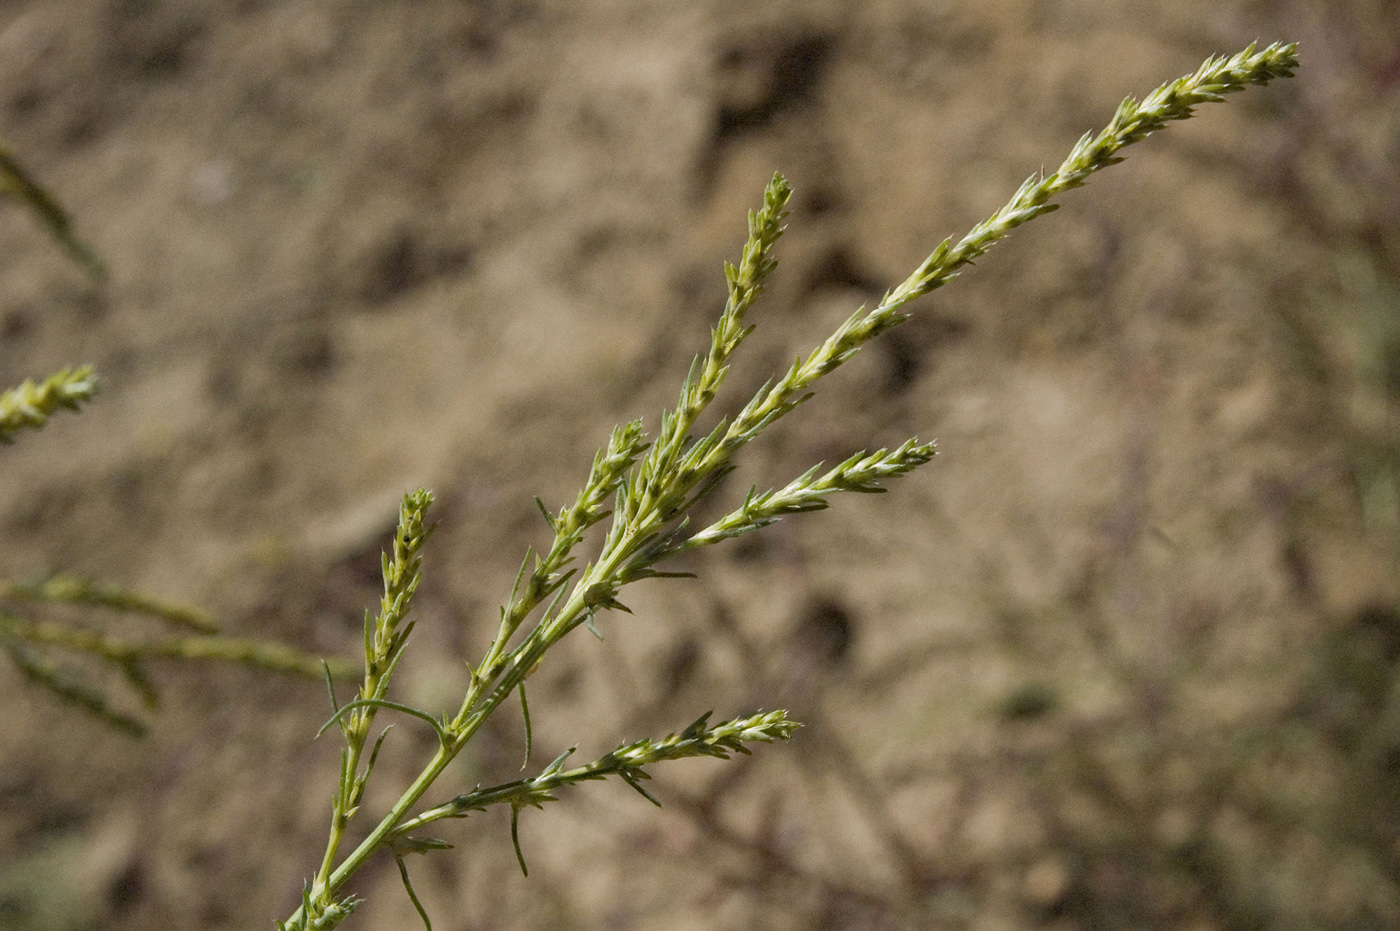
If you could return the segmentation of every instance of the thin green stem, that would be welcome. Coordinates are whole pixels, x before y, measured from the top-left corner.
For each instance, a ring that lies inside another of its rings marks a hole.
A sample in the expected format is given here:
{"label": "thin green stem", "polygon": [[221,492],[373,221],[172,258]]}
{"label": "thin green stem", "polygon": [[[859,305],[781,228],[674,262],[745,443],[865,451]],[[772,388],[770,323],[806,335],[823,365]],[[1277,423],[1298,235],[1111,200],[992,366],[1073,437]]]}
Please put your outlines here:
{"label": "thin green stem", "polygon": [[[401,822],[451,762],[461,746],[439,745],[433,757],[414,781],[374,829],[325,879],[321,890],[326,902],[330,904],[339,888],[376,852],[387,845],[392,838],[393,829]],[[287,928],[300,929],[308,917],[304,904],[284,923]]]}

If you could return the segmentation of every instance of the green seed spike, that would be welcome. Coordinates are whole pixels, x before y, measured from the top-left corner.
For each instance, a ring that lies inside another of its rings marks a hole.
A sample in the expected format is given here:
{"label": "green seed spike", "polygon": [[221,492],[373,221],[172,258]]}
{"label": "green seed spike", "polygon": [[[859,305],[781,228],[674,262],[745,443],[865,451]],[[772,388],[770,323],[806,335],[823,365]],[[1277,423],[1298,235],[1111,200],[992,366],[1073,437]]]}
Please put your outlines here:
{"label": "green seed spike", "polygon": [[11,443],[15,432],[23,428],[36,429],[42,428],[53,414],[61,410],[79,410],[82,403],[89,401],[98,391],[98,380],[90,365],[74,368],[65,368],[46,377],[36,384],[33,380],[26,380],[16,387],[0,393],[0,443]]}
{"label": "green seed spike", "polygon": [[[692,364],[675,407],[663,413],[654,444],[648,446],[638,426],[615,431],[574,502],[553,517],[539,504],[556,535],[545,556],[528,555],[502,615],[501,625],[451,723],[432,722],[441,744],[396,802],[345,857],[337,853],[349,813],[337,807],[326,855],[300,911],[284,924],[299,931],[326,931],[347,914],[352,902],[336,898],[338,890],[379,851],[395,851],[394,841],[435,821],[498,805],[510,805],[512,843],[520,869],[529,876],[519,836],[519,810],[542,805],[563,787],[617,775],[655,804],[643,786],[647,766],[679,759],[748,753],[753,744],[788,739],[797,725],[780,710],[711,724],[706,713],[679,734],[625,745],[589,764],[565,770],[568,750],[536,776],[461,794],[425,811],[417,806],[454,758],[560,640],[578,626],[592,626],[595,611],[621,608],[621,590],[635,580],[662,575],[659,564],[685,550],[759,529],[780,517],[821,508],[837,492],[868,492],[930,460],[934,450],[913,443],[852,457],[824,475],[810,469],[784,487],[745,496],[741,507],[699,533],[682,534],[694,505],[735,467],[735,459],[749,442],[811,397],[816,384],[879,335],[907,319],[904,305],[946,284],[1018,227],[1054,209],[1054,200],[1121,158],[1124,147],[1232,91],[1287,75],[1297,65],[1294,46],[1276,45],[1206,62],[1196,73],[1164,84],[1141,101],[1125,100],[1106,129],[1083,138],[1056,171],[1032,173],[1006,204],[959,239],[945,240],[874,308],[853,313],[737,410],[696,441],[697,425],[724,381],[732,356],[752,327],[743,320],[771,270],[789,188],[776,174],[758,211],[750,213],[747,238],[739,262],[725,265],[727,306],[710,335],[711,346]],[[337,717],[356,710],[355,747],[345,771],[353,773],[367,718],[380,707],[427,715],[384,700],[376,672],[400,656],[404,639],[393,636],[417,583],[426,493],[405,501],[392,564],[387,561],[382,633],[366,648],[372,671],[360,701],[336,710]],[[573,549],[614,492],[617,504],[596,553],[571,584],[557,578]],[[518,642],[514,636],[548,592],[555,598]],[[0,634],[17,627],[0,615]],[[16,416],[26,413],[18,399],[13,402]]]}

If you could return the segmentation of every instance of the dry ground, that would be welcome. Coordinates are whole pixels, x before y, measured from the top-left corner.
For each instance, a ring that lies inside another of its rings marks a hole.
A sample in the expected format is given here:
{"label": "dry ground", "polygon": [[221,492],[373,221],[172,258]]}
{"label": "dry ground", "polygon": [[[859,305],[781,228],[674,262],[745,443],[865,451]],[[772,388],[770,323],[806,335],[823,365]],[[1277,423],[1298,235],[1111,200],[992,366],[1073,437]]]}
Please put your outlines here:
{"label": "dry ground", "polygon": [[[577,742],[585,756],[716,713],[783,706],[809,725],[794,742],[736,764],[692,762],[657,770],[661,813],[619,784],[593,784],[521,822],[531,878],[519,876],[499,812],[447,828],[459,849],[415,862],[418,889],[440,929],[1377,928],[1400,926],[1400,707],[1396,692],[1400,357],[1400,18],[1386,0],[851,1],[459,0],[9,0],[0,4],[0,134],[68,204],[113,276],[94,287],[12,206],[0,216],[0,383],[87,360],[106,378],[99,403],[2,452],[0,573],[66,568],[206,605],[236,631],[352,654],[400,493],[424,483],[441,496],[405,694],[433,708],[453,701],[527,545],[545,538],[531,496],[560,505],[615,421],[659,414],[707,337],[749,208],[776,167],[798,191],[778,274],[731,380],[730,405],[907,272],[945,235],[965,230],[1134,94],[1258,38],[1301,40],[1305,65],[1295,80],[1242,95],[1152,139],[947,288],[754,449],[724,500],[863,447],[936,436],[941,457],[882,498],[853,500],[693,561],[700,580],[649,584],[603,626],[605,642],[579,635],[543,667],[532,699],[538,760]],[[310,740],[326,709],[320,688],[238,669],[164,667],[151,736],[138,742],[110,732],[0,668],[0,929],[264,928],[290,911],[323,843],[336,746]],[[356,881],[367,904],[345,928],[410,929],[416,922],[390,862]],[[522,736],[508,713],[453,774],[453,789],[515,772]],[[391,737],[376,807],[426,746],[408,724]]]}

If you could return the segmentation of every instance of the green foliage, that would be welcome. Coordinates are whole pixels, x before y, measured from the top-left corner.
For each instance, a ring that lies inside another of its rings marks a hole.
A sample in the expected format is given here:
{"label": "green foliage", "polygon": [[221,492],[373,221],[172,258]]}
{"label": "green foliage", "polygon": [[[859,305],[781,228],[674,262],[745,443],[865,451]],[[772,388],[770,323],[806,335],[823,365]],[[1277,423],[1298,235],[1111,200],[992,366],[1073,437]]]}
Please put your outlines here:
{"label": "green foliage", "polygon": [[41,429],[51,416],[61,410],[78,411],[82,404],[92,399],[98,390],[98,381],[90,365],[65,368],[46,377],[37,383],[28,379],[15,388],[0,393],[0,443],[11,443],[15,433],[22,429]]}
{"label": "green foliage", "polygon": [[[417,709],[387,699],[389,681],[405,649],[412,624],[404,622],[419,582],[429,494],[422,490],[405,496],[391,556],[383,558],[385,593],[377,616],[366,619],[364,680],[358,698],[333,712],[345,742],[328,846],[300,907],[279,927],[285,931],[333,928],[349,915],[358,901],[341,890],[372,855],[383,850],[395,858],[412,903],[427,925],[428,919],[409,882],[404,856],[450,846],[444,841],[412,834],[435,821],[467,815],[493,804],[510,805],[516,853],[525,869],[518,833],[519,811],[554,800],[557,788],[616,775],[651,801],[657,800],[641,786],[646,767],[670,760],[747,751],[747,744],[790,738],[796,726],[781,710],[710,724],[707,714],[677,735],[628,744],[583,767],[564,769],[572,749],[530,778],[466,792],[412,814],[451,762],[502,703],[519,691],[529,732],[526,681],[552,647],[580,625],[597,632],[596,619],[608,610],[627,610],[620,597],[627,586],[642,579],[679,575],[659,568],[679,553],[756,531],[786,515],[825,508],[836,492],[882,492],[881,482],[904,474],[933,459],[934,447],[911,439],[892,451],[859,452],[825,473],[816,465],[780,489],[749,493],[736,509],[705,528],[690,528],[690,513],[733,470],[735,458],[748,443],[807,399],[816,382],[846,362],[869,341],[907,319],[903,306],[941,286],[1021,224],[1056,208],[1051,199],[1084,183],[1092,173],[1122,160],[1119,151],[1173,121],[1189,118],[1195,105],[1293,73],[1296,46],[1278,44],[1206,61],[1196,72],[1163,85],[1140,102],[1125,99],[1104,131],[1082,137],[1056,172],[1030,176],[1006,205],[955,244],[948,238],[874,309],[856,311],[808,355],[761,389],[739,410],[696,439],[691,432],[722,386],[733,354],[753,329],[744,319],[774,267],[773,253],[791,191],[781,175],[769,182],[760,209],[750,214],[748,236],[739,264],[724,266],[729,298],[706,353],[694,361],[673,409],[663,414],[655,440],[647,441],[639,420],[616,428],[573,503],[553,514],[539,504],[555,537],[543,556],[528,552],[500,615],[499,631],[471,673],[470,686],[455,713]],[[375,715],[381,710],[400,711],[430,724],[438,745],[415,779],[352,852],[338,859],[348,824],[360,807],[385,732],[381,733],[363,766],[360,762]],[[587,529],[611,517],[597,554],[580,568],[572,565]]]}

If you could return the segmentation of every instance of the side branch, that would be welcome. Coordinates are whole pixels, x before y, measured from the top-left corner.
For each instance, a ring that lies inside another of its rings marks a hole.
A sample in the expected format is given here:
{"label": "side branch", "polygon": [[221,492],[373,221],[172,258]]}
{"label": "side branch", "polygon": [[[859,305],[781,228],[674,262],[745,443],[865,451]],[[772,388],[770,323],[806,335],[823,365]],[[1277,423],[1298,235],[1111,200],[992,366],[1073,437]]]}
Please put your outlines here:
{"label": "side branch", "polygon": [[556,800],[552,793],[560,787],[618,775],[652,802],[657,802],[636,783],[648,777],[643,768],[658,762],[704,756],[727,759],[731,752],[750,753],[746,744],[789,739],[799,724],[789,719],[784,711],[778,710],[722,722],[712,727],[707,725],[710,714],[704,715],[681,732],[657,741],[646,739],[619,748],[588,765],[566,770],[564,764],[574,751],[570,748],[536,776],[470,792],[434,807],[403,823],[393,834],[398,837],[405,836],[429,823],[451,817],[463,817],[494,804],[508,804],[517,809],[527,806],[542,807],[543,803]]}
{"label": "side branch", "polygon": [[13,435],[22,428],[37,429],[43,427],[53,414],[64,409],[76,411],[97,393],[99,383],[90,365],[73,368],[65,368],[37,382],[28,379],[15,388],[0,393],[0,443],[12,443]]}

